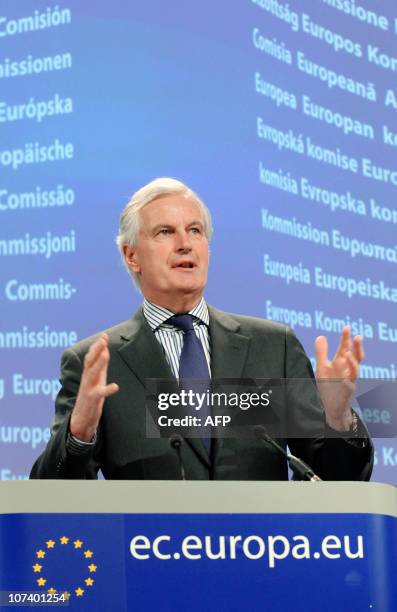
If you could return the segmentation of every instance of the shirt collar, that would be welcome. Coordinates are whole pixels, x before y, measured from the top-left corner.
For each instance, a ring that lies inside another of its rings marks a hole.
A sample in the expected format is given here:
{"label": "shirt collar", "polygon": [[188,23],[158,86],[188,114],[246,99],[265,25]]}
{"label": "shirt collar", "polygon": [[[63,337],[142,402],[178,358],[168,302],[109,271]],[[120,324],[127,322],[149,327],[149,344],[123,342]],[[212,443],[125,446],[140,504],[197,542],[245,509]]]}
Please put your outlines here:
{"label": "shirt collar", "polygon": [[[155,331],[167,321],[171,317],[175,314],[175,313],[163,307],[156,305],[145,298],[143,304],[143,313],[146,320],[153,331]],[[208,326],[209,324],[209,314],[207,305],[203,296],[200,301],[188,314],[193,315],[198,322],[203,323]]]}

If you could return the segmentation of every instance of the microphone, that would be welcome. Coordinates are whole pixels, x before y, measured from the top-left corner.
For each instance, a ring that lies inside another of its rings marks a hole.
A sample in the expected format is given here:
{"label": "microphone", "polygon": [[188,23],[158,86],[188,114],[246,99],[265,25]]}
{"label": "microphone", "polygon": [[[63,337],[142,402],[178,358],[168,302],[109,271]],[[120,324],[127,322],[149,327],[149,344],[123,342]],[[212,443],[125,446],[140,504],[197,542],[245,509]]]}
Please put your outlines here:
{"label": "microphone", "polygon": [[180,467],[181,479],[185,481],[186,480],[186,476],[184,467],[181,454],[182,439],[181,436],[177,435],[173,435],[170,439],[170,446],[176,451],[178,458],[179,465]]}
{"label": "microphone", "polygon": [[290,454],[274,440],[269,436],[263,426],[258,425],[254,427],[254,431],[257,438],[267,442],[287,459],[288,464],[295,476],[302,480],[317,482],[322,480],[304,461]]}

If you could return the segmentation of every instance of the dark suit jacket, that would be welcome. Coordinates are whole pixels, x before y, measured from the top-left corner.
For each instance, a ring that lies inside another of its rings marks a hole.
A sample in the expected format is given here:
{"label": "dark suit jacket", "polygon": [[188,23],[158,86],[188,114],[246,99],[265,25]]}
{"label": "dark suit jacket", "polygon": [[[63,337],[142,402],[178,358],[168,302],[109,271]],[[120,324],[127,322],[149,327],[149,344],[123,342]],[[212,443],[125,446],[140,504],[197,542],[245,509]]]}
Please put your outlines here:
{"label": "dark suit jacket", "polygon": [[[70,415],[78,392],[85,354],[97,336],[87,338],[66,351],[62,356],[61,389],[57,398],[51,438],[44,453],[38,458],[31,471],[31,478],[72,478],[89,479],[96,478],[99,468],[107,479],[181,479],[181,470],[177,454],[167,439],[146,439],[145,390],[145,378],[173,379],[162,349],[139,309],[133,318],[108,330],[110,355],[108,381],[118,383],[120,391],[105,401],[96,444],[82,455],[74,456],[67,452],[66,445]],[[222,312],[210,307],[210,333],[212,378],[309,378],[313,376],[311,365],[302,347],[290,329],[272,322]],[[200,480],[285,480],[288,476],[286,460],[266,443],[254,438],[217,440],[214,445],[214,453],[211,461],[201,441],[189,439],[183,442],[181,452],[187,479]],[[288,440],[291,452],[306,461],[323,479],[338,480],[370,479],[373,449],[370,440],[363,449],[345,439],[311,439],[296,438]],[[296,407],[304,402],[302,413],[308,422],[324,422],[323,410],[315,392],[309,397],[295,397]]]}

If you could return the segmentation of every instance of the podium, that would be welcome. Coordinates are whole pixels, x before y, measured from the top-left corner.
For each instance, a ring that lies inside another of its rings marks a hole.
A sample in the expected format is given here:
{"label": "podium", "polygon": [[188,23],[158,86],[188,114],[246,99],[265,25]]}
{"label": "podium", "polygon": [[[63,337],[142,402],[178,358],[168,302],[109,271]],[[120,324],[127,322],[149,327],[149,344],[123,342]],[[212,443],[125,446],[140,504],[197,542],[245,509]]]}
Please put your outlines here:
{"label": "podium", "polygon": [[[99,612],[166,611],[282,611],[329,612],[374,610],[384,612],[395,612],[397,608],[397,489],[390,485],[356,482],[270,482],[96,481],[12,481],[0,483],[0,572],[1,610],[17,606],[15,594],[41,594],[40,606]],[[64,601],[55,601],[63,593]],[[5,605],[14,597],[12,606]]]}

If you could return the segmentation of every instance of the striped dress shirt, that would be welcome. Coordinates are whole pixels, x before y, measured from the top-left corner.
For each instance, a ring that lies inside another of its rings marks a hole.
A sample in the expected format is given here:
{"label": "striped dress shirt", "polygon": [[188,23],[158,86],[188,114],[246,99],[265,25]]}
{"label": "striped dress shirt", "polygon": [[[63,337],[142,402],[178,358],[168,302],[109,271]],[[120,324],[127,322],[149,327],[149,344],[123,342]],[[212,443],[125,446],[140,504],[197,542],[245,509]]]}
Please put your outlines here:
{"label": "striped dress shirt", "polygon": [[[143,305],[143,313],[145,318],[163,349],[165,357],[175,377],[179,380],[179,361],[183,345],[183,331],[166,321],[176,313],[154,304],[145,299]],[[200,302],[189,312],[193,317],[193,324],[194,330],[202,345],[206,359],[210,376],[211,374],[210,346],[209,337],[209,314],[207,305],[203,297]]]}

